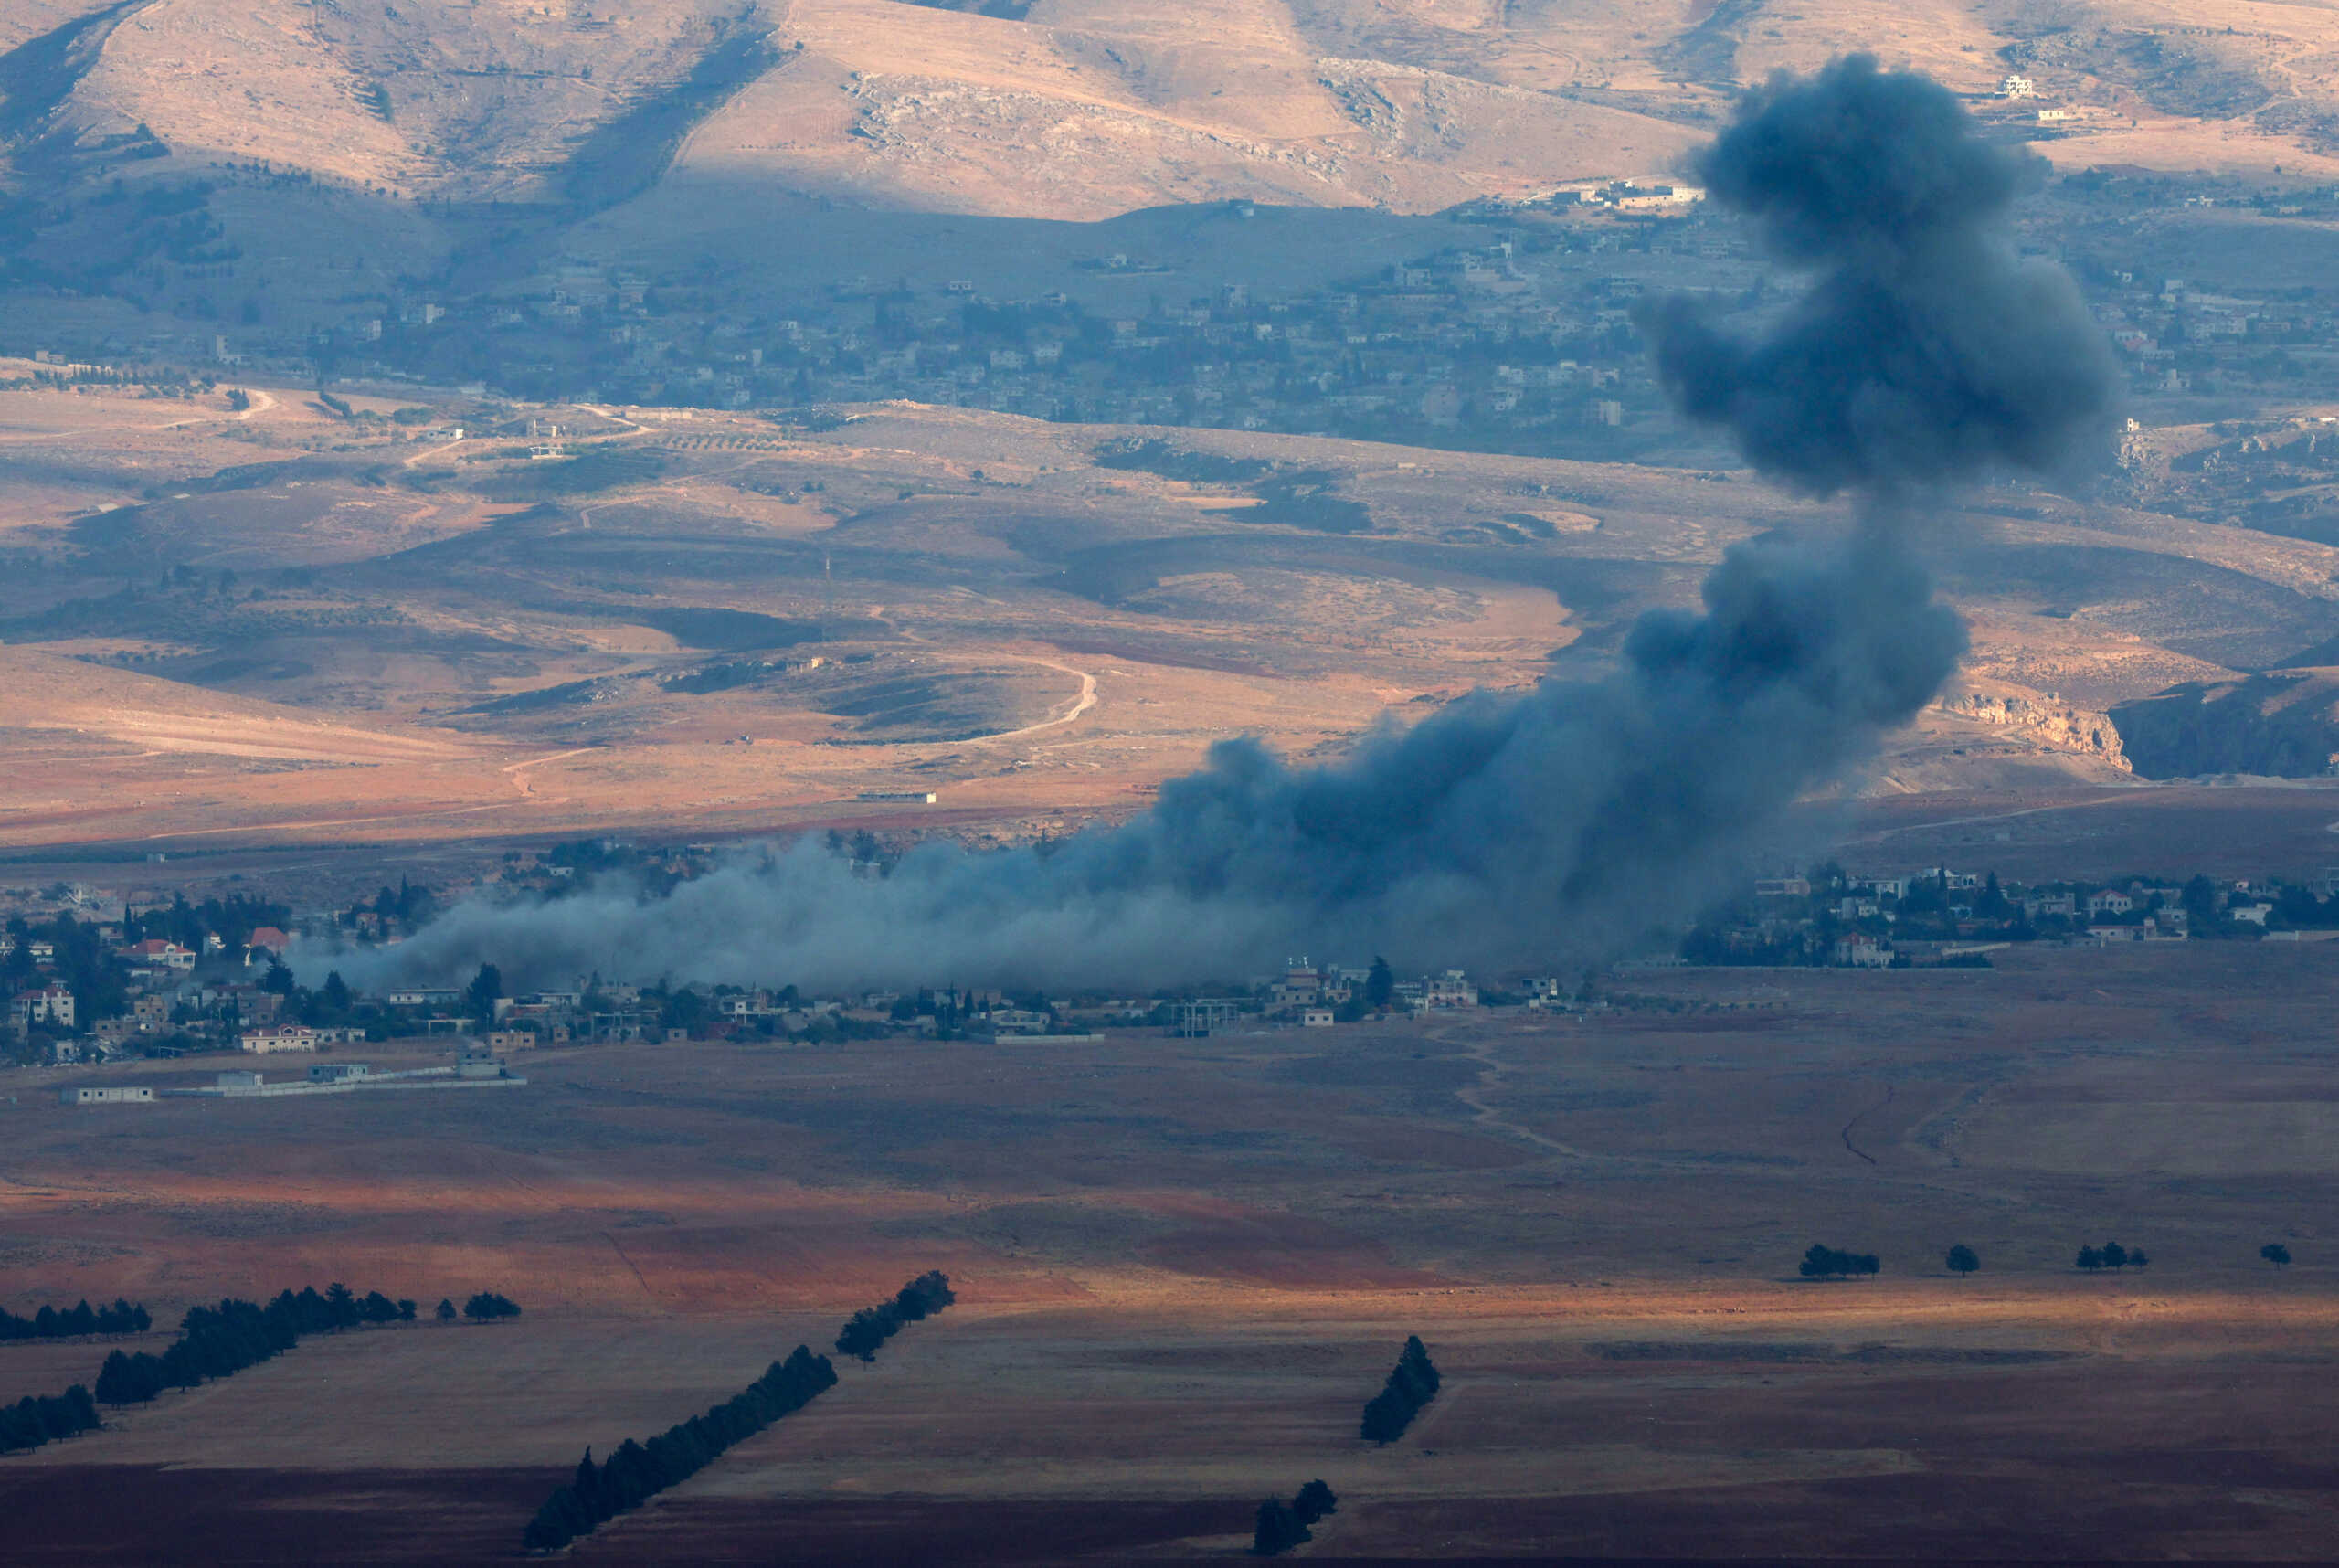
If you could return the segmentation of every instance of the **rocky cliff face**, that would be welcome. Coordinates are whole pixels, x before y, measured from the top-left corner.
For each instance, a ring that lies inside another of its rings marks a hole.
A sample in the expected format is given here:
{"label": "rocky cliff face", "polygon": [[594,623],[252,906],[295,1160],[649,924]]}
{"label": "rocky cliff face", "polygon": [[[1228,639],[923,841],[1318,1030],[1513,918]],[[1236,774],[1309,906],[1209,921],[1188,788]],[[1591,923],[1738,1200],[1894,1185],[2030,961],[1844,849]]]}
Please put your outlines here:
{"label": "rocky cliff face", "polygon": [[2232,773],[2299,778],[2329,775],[2339,754],[2339,668],[2276,670],[2226,681],[2187,683],[2111,708],[2110,716],[2135,773],[2155,779]]}
{"label": "rocky cliff face", "polygon": [[1992,690],[1968,686],[1944,692],[1932,707],[1949,716],[2006,729],[2048,750],[2077,755],[2125,770],[2132,766],[2123,750],[2122,736],[2109,715],[2053,700],[2039,694],[1992,683]]}

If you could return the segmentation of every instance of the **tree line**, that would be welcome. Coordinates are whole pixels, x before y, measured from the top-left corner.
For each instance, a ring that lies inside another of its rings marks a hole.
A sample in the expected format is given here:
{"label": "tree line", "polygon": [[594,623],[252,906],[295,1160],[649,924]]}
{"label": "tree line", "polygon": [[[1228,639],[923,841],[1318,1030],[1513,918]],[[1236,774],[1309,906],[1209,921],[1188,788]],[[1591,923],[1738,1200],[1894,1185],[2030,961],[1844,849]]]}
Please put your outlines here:
{"label": "tree line", "polygon": [[800,1344],[784,1362],[777,1362],[738,1394],[641,1444],[629,1438],[598,1467],[587,1448],[571,1482],[555,1490],[523,1532],[523,1546],[533,1552],[553,1552],[693,1474],[732,1446],[807,1404],[839,1380],[830,1361]]}
{"label": "tree line", "polygon": [[1880,1270],[1880,1260],[1876,1255],[1856,1254],[1814,1243],[1799,1264],[1799,1273],[1805,1278],[1823,1278],[1857,1276],[1873,1276]]}
{"label": "tree line", "polygon": [[2076,1256],[2076,1267],[2091,1272],[2102,1269],[2142,1268],[2149,1266],[2151,1259],[2142,1249],[2129,1249],[2115,1242],[2111,1242],[2100,1248],[2083,1245]]}
{"label": "tree line", "polygon": [[87,1387],[75,1383],[61,1396],[27,1396],[13,1405],[0,1405],[0,1454],[35,1448],[47,1443],[100,1428],[103,1425],[94,1401]]}
{"label": "tree line", "polygon": [[1252,1551],[1258,1556],[1275,1556],[1312,1538],[1311,1525],[1337,1510],[1338,1498],[1327,1483],[1318,1478],[1306,1484],[1288,1504],[1274,1499],[1264,1500],[1259,1506]]}
{"label": "tree line", "polygon": [[147,1331],[153,1324],[147,1309],[119,1298],[110,1307],[92,1308],[85,1298],[69,1309],[44,1304],[31,1318],[22,1318],[0,1308],[0,1341],[37,1339],[73,1338],[95,1335],[123,1335]]}
{"label": "tree line", "polygon": [[235,1298],[224,1298],[215,1307],[192,1307],[183,1319],[178,1338],[161,1353],[112,1351],[97,1378],[96,1399],[104,1404],[147,1403],[169,1388],[191,1388],[207,1381],[230,1376],[291,1349],[304,1336],[369,1325],[414,1321],[418,1311],[414,1300],[393,1300],[376,1290],[362,1298],[337,1281],[322,1295],[312,1287],[295,1292],[288,1288],[266,1305]]}
{"label": "tree line", "polygon": [[909,1281],[891,1300],[856,1312],[840,1332],[834,1347],[840,1353],[852,1355],[865,1362],[872,1361],[877,1350],[903,1327],[937,1313],[956,1301],[946,1275],[936,1269]]}
{"label": "tree line", "polygon": [[1381,1445],[1400,1437],[1420,1409],[1429,1404],[1437,1394],[1441,1379],[1418,1335],[1409,1337],[1381,1391],[1364,1405],[1360,1436]]}
{"label": "tree line", "polygon": [[[1879,1271],[1879,1260],[1873,1255],[1853,1254],[1814,1244],[1799,1265],[1799,1272],[1806,1278],[1823,1278],[1847,1275],[1871,1275]],[[2153,1260],[2142,1248],[2129,1248],[2114,1241],[2101,1245],[2081,1245],[2074,1262],[2080,1270],[2091,1272],[2148,1267]],[[1952,1272],[1965,1277],[1982,1268],[1980,1255],[1970,1246],[1962,1243],[1950,1246],[1944,1257],[1944,1266]],[[2258,1255],[2279,1269],[2291,1264],[2291,1255],[2284,1244],[2271,1243],[2260,1247]]]}

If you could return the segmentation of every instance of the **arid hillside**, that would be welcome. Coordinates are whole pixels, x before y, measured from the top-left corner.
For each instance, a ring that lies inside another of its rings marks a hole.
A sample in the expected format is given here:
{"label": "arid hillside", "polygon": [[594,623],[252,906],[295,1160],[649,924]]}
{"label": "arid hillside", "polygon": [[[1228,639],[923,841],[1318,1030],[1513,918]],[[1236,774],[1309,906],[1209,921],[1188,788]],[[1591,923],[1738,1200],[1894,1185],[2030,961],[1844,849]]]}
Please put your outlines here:
{"label": "arid hillside", "polygon": [[[48,199],[204,180],[220,190],[212,253],[287,264],[308,254],[325,210],[346,271],[390,258],[409,277],[495,249],[496,224],[527,223],[534,247],[582,231],[648,239],[683,225],[725,229],[799,199],[928,214],[1097,220],[1151,207],[1230,200],[1425,214],[1477,197],[1529,198],[1575,182],[1673,176],[1741,86],[1858,48],[1938,76],[2063,166],[2310,175],[2339,169],[2338,21],[2325,9],[2233,0],[1879,5],[1868,0],[1669,0],[1655,5],[1385,5],[1360,0],[1210,0],[1200,7],[1088,0],[801,0],[743,6],[706,0],[551,5],[443,0],[328,6],[280,0],[39,0],[0,19],[0,127],[19,193]],[[49,206],[23,215],[58,231],[33,257],[66,260],[92,239],[138,249],[137,224]],[[1999,99],[2008,74],[2026,77],[2031,96]]]}
{"label": "arid hillside", "polygon": [[[1762,533],[1825,534],[1842,520],[1726,471],[1456,453],[1318,438],[1049,423],[984,411],[890,403],[792,415],[354,396],[345,416],[294,387],[175,395],[82,387],[0,393],[0,543],[11,572],[0,715],[16,758],[0,799],[0,839],[14,845],[347,837],[428,840],[637,828],[720,833],[902,817],[969,835],[1018,834],[1134,810],[1219,738],[1250,732],[1297,758],[1334,758],[1376,724],[1405,724],[1470,690],[1601,675],[1642,610],[1694,604],[1699,581],[1728,546]],[[2180,684],[2251,679],[2339,636],[2333,546],[2051,495],[1995,490],[1921,526],[1922,545],[1973,632],[1967,662],[1936,705],[1852,787],[1885,794],[2131,781],[2112,708]]]}

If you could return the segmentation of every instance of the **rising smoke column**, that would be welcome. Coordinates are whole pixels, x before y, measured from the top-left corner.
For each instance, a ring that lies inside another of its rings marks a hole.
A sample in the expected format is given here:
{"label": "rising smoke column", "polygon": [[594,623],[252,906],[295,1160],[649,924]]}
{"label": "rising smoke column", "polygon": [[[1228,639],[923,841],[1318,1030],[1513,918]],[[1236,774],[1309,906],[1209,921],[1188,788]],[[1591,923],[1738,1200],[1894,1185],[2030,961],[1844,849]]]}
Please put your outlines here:
{"label": "rising smoke column", "polygon": [[1879,72],[1871,57],[1851,56],[1806,80],[1781,75],[1744,104],[1737,122],[1699,160],[1710,197],[1753,218],[1772,250],[1789,264],[1825,271],[1780,323],[1751,344],[1712,328],[1688,302],[1665,302],[1648,314],[1660,378],[1688,417],[1727,428],[1759,471],[1807,492],[1826,495],[1848,487],[1887,496],[1911,487],[1966,482],[2005,465],[2050,474],[2077,463],[2108,432],[2114,376],[2110,353],[2068,276],[2053,266],[2018,262],[1999,230],[2013,198],[2038,177],[2039,160],[1984,143],[1953,95],[1924,76]]}
{"label": "rising smoke column", "polygon": [[1295,771],[1253,740],[1220,744],[1201,771],[1165,784],[1149,813],[1053,847],[975,854],[939,842],[916,849],[884,882],[863,882],[810,842],[722,869],[652,903],[609,892],[524,907],[466,905],[371,962],[386,974],[457,976],[484,959],[526,983],[565,982],[585,972],[681,980],[788,980],[821,989],[954,983],[1138,987],[1243,975],[1293,951],[1386,952],[1400,961],[1509,965],[1589,955],[1695,910],[1722,888],[1743,845],[1805,790],[1838,779],[1936,694],[1964,649],[1963,630],[1905,543],[1925,489],[2004,466],[2053,472],[2106,425],[2109,359],[2067,278],[2016,260],[1995,228],[2028,175],[2021,157],[1987,146],[1944,89],[1852,57],[1807,79],[1781,78],[1754,96],[1701,163],[1712,197],[1747,215],[1783,260],[1823,275],[1769,333],[1741,342],[1676,302],[1648,317],[1661,376],[1690,417],[1726,428],[1759,470],[1808,493],[1859,493],[1861,520],[1839,546],[1734,547],[1703,585],[1703,612],[1652,611],[1632,630],[1619,673],[1597,683],[1548,682],[1525,697],[1477,693],[1411,729],[1372,735],[1340,766]]}

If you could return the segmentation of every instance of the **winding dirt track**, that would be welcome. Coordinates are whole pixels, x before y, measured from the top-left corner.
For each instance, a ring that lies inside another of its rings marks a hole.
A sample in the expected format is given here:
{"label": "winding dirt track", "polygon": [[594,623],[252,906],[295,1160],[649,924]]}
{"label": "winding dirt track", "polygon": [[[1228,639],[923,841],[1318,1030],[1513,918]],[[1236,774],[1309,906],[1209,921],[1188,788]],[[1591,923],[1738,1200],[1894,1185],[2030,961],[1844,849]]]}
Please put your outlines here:
{"label": "winding dirt track", "polygon": [[1464,1054],[1483,1068],[1480,1082],[1455,1091],[1455,1097],[1472,1108],[1476,1125],[1502,1136],[1523,1141],[1572,1160],[1585,1160],[1602,1158],[1551,1139],[1505,1117],[1489,1103],[1488,1096],[1500,1084],[1507,1071],[1494,1052],[1494,1042],[1482,1036],[1470,1039]]}
{"label": "winding dirt track", "polygon": [[1036,665],[1076,677],[1081,683],[1080,692],[1068,711],[1031,726],[982,738],[994,741],[1014,739],[1068,725],[1096,706],[1098,702],[1097,684],[1094,675],[1060,662],[1026,655],[1006,655],[1020,662]]}

